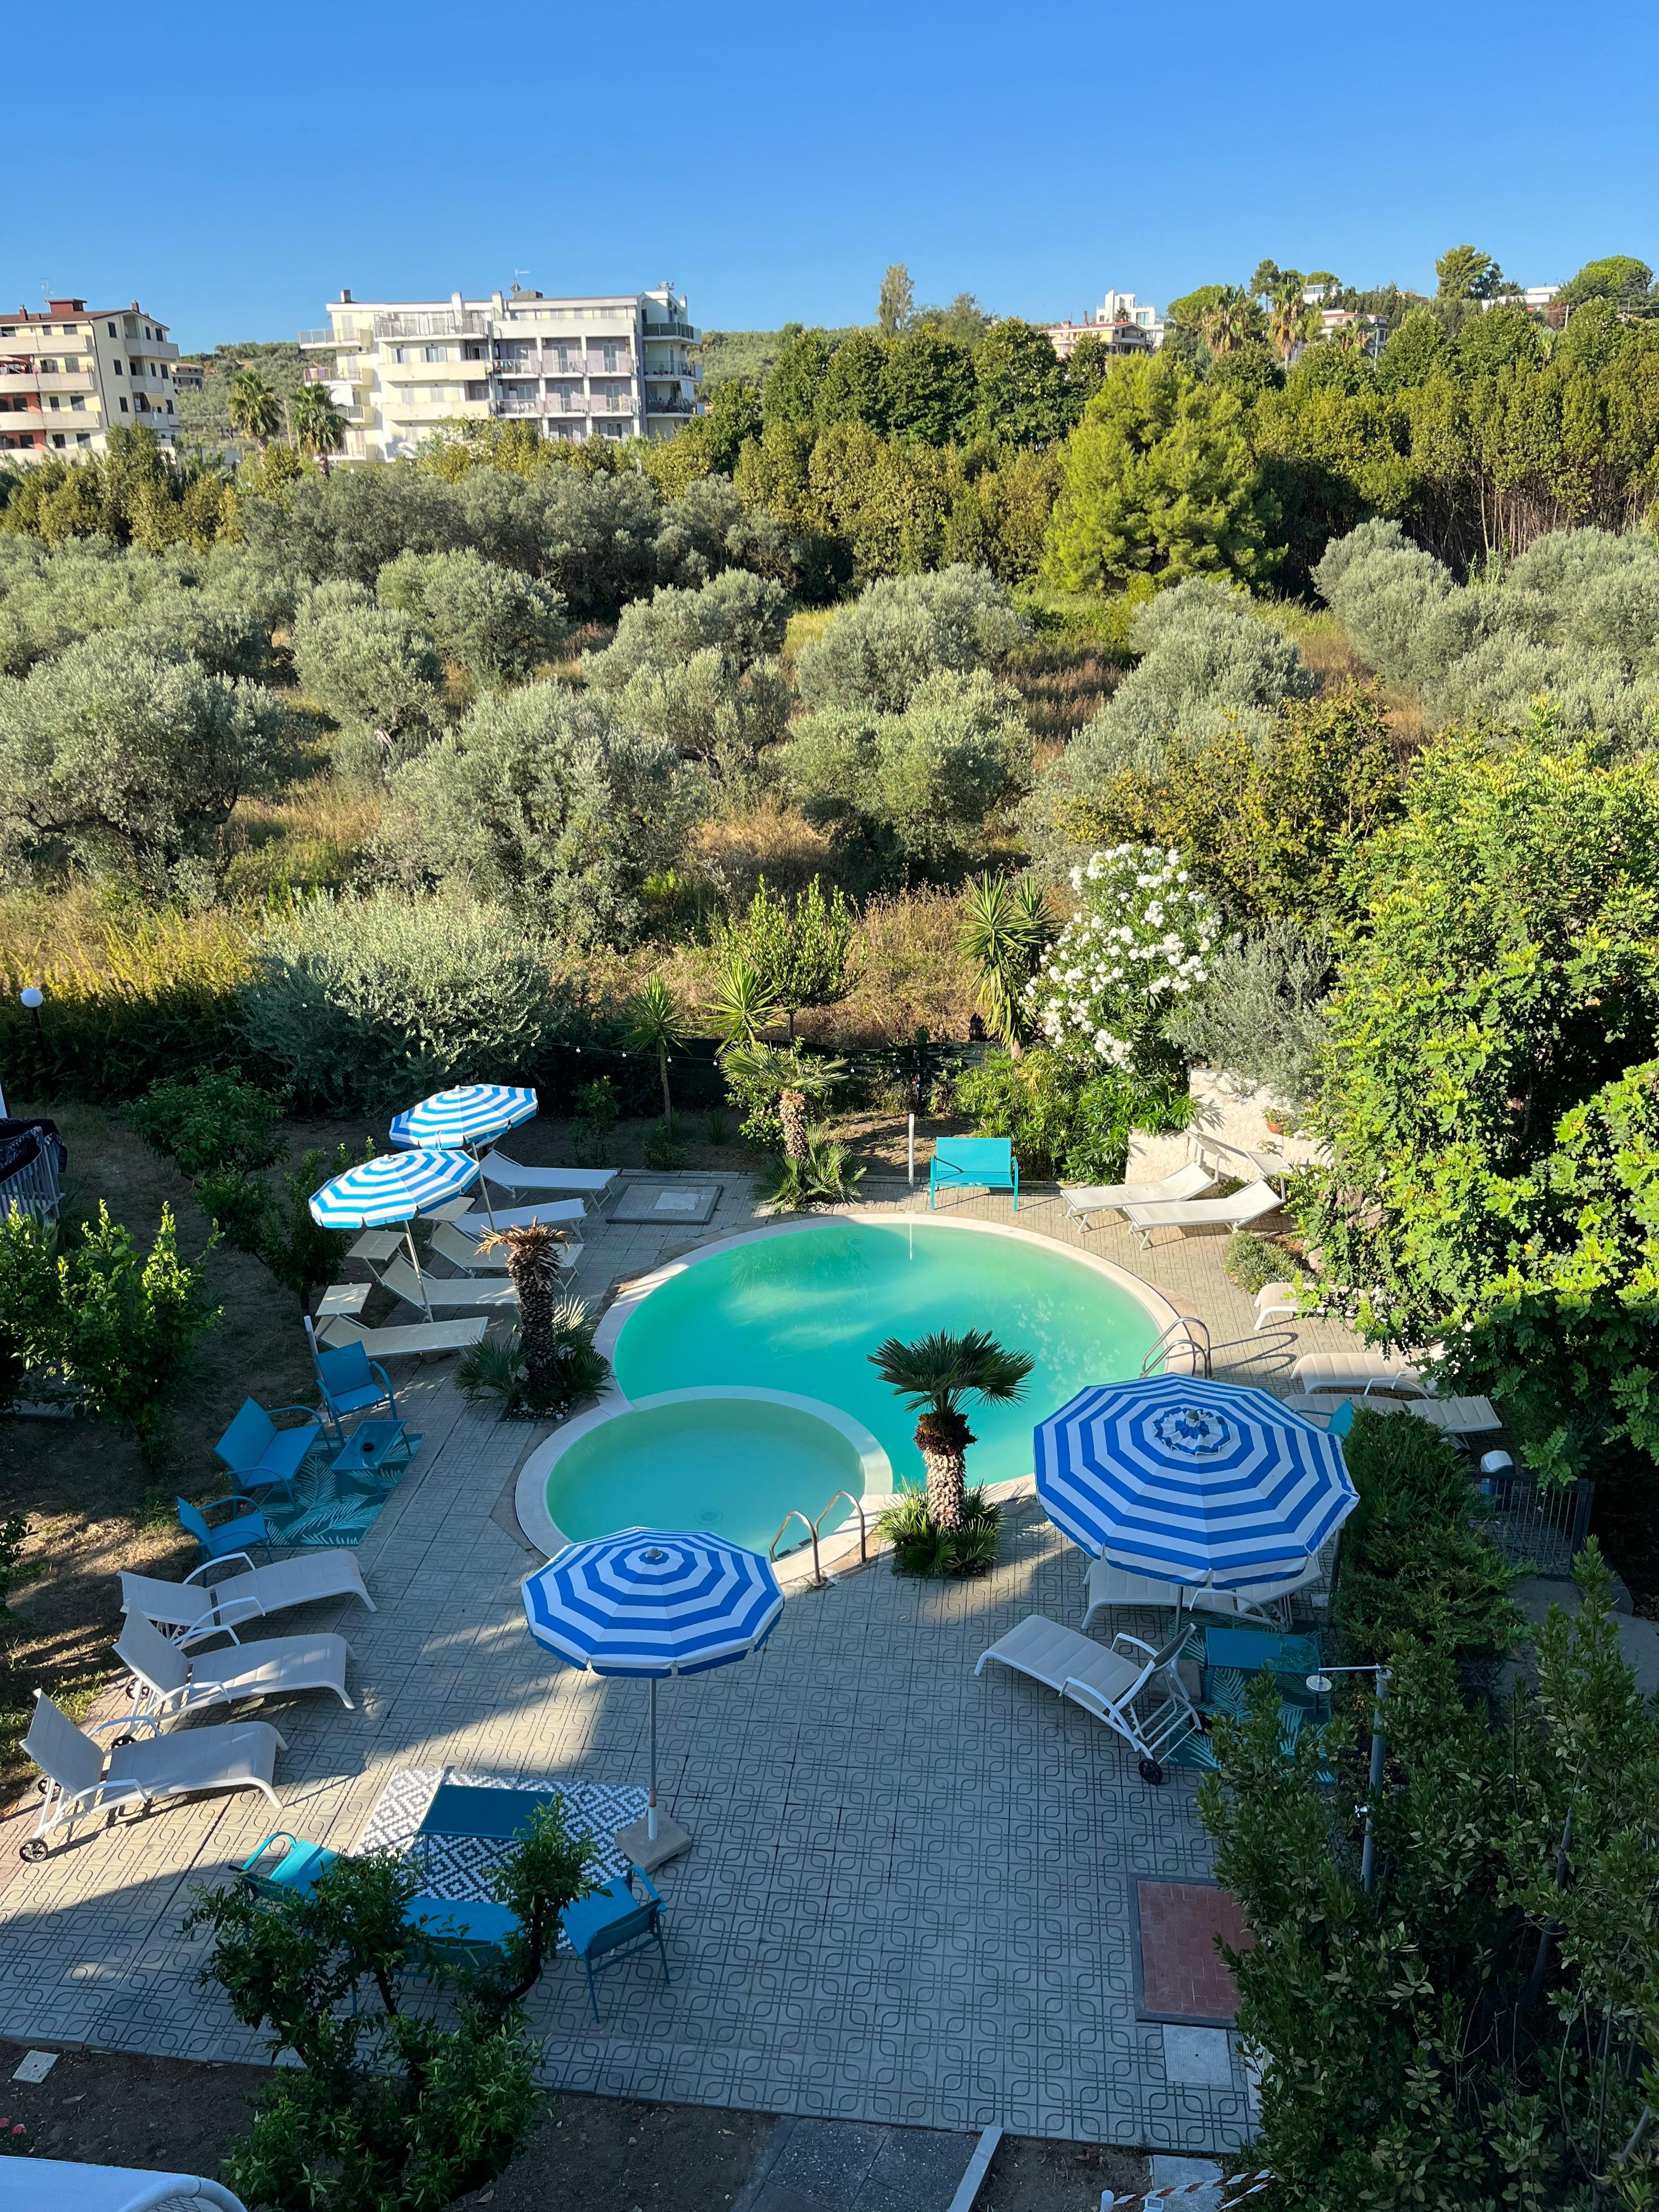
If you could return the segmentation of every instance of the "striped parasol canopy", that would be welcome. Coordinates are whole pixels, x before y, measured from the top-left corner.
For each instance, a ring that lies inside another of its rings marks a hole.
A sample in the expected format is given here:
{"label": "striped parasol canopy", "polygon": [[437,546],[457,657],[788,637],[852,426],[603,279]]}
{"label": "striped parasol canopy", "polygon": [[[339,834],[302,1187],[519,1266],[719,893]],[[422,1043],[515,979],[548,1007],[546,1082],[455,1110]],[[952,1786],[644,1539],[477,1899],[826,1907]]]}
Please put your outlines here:
{"label": "striped parasol canopy", "polygon": [[531,1635],[571,1665],[598,1674],[661,1678],[705,1671],[743,1658],[765,1641],[782,1612],[783,1596],[771,1565],[758,1553],[706,1532],[663,1532],[637,1528],[569,1546],[521,1586]]}
{"label": "striped parasol canopy", "polygon": [[1034,1431],[1037,1490],[1053,1522],[1084,1548],[1118,1566],[1164,1581],[1225,1589],[1245,1589],[1297,1572],[1358,1502],[1337,1441],[1263,1391],[1190,1377],[1161,1376],[1084,1389]]}
{"label": "striped parasol canopy", "polygon": [[309,1200],[310,1212],[321,1226],[340,1230],[406,1224],[424,1207],[453,1197],[471,1188],[480,1174],[478,1163],[462,1152],[443,1149],[421,1150],[378,1155],[333,1178]]}
{"label": "striped parasol canopy", "polygon": [[684,1847],[690,1838],[672,1822],[659,1842],[657,1779],[658,1746],[657,1685],[660,1679],[708,1671],[743,1659],[763,1644],[781,1615],[784,1600],[771,1564],[757,1553],[705,1532],[665,1532],[636,1528],[569,1546],[521,1585],[532,1637],[573,1667],[599,1674],[649,1679],[650,1771],[645,1829],[628,1846],[635,1863],[656,1862]]}
{"label": "striped parasol canopy", "polygon": [[398,1147],[465,1146],[494,1138],[533,1118],[538,1111],[538,1094],[532,1087],[476,1084],[445,1089],[394,1117],[390,1125],[391,1142]]}

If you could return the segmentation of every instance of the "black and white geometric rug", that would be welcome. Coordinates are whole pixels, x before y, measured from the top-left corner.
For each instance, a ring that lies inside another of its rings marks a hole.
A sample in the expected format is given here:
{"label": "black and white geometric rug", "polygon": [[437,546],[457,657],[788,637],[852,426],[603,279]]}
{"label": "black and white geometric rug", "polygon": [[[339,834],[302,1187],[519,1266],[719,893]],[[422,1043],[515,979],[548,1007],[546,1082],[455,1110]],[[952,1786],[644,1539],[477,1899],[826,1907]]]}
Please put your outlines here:
{"label": "black and white geometric rug", "polygon": [[574,1836],[589,1835],[595,1848],[584,1869],[589,1881],[600,1887],[622,1874],[628,1863],[612,1841],[617,1830],[645,1816],[647,1793],[641,1788],[456,1769],[396,1769],[376,1802],[356,1849],[359,1854],[379,1849],[416,1860],[421,1870],[423,1893],[457,1903],[490,1900],[494,1876],[514,1847],[506,1840],[468,1837],[420,1836],[420,1826],[441,1784],[546,1793],[562,1798],[568,1827]]}

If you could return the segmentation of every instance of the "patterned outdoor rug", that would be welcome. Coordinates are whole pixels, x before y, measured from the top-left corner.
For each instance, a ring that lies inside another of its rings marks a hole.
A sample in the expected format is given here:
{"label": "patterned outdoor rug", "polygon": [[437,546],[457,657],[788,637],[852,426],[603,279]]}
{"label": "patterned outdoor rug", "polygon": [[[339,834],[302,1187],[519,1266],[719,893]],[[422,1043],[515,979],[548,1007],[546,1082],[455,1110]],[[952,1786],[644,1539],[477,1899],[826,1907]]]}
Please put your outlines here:
{"label": "patterned outdoor rug", "polygon": [[425,1894],[455,1902],[489,1901],[495,1873],[513,1848],[505,1841],[476,1838],[418,1836],[419,1827],[441,1784],[542,1792],[562,1797],[571,1832],[589,1834],[596,1848],[585,1869],[590,1881],[601,1886],[622,1874],[628,1863],[613,1844],[615,1831],[644,1816],[647,1793],[641,1788],[454,1769],[399,1768],[393,1772],[372,1811],[356,1847],[358,1854],[378,1849],[418,1859]]}
{"label": "patterned outdoor rug", "polygon": [[[275,1544],[280,1548],[347,1548],[360,1545],[394,1490],[404,1468],[390,1468],[385,1480],[333,1474],[329,1463],[338,1448],[326,1441],[309,1452],[296,1477],[291,1502],[263,1507]],[[411,1462],[423,1441],[420,1434],[409,1435]]]}

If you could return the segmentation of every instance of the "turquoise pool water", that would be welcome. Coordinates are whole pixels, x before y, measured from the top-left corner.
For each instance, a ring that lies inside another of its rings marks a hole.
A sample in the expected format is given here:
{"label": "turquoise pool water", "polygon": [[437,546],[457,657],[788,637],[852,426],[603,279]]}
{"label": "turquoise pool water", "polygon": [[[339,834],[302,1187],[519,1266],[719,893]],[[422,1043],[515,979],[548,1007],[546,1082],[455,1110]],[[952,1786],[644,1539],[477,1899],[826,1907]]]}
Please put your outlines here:
{"label": "turquoise pool water", "polygon": [[[915,1419],[870,1366],[868,1355],[884,1338],[980,1327],[1036,1362],[1022,1402],[968,1409],[977,1442],[969,1455],[969,1481],[998,1481],[1030,1473],[1032,1426],[1085,1385],[1133,1376],[1159,1332],[1150,1311],[1133,1293],[1054,1245],[910,1220],[878,1224],[836,1221],[739,1245],[687,1268],[647,1295],[623,1326],[612,1360],[618,1385],[628,1397],[725,1382],[817,1397],[863,1423],[887,1451],[901,1486],[921,1480],[921,1463],[912,1440]],[[808,1498],[786,1501],[817,1510]]]}
{"label": "turquoise pool water", "polygon": [[[545,1498],[550,1516],[565,1536],[579,1541],[635,1526],[670,1529],[704,1528],[765,1553],[791,1508],[805,1507],[816,1516],[839,1489],[860,1495],[864,1486],[860,1454],[837,1429],[798,1409],[732,1397],[634,1408],[605,1422],[576,1440],[549,1471]],[[824,1530],[847,1517],[844,1506]]]}

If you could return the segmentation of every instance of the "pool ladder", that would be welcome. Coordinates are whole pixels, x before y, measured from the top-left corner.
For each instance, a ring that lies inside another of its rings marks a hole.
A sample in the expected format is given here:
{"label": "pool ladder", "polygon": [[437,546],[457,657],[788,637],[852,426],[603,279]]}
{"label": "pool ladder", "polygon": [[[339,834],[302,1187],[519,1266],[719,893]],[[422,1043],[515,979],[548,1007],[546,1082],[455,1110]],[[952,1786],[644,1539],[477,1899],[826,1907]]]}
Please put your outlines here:
{"label": "pool ladder", "polygon": [[820,1537],[823,1523],[836,1504],[845,1499],[859,1517],[860,1564],[867,1563],[867,1516],[860,1500],[843,1489],[834,1494],[815,1522],[808,1518],[801,1510],[793,1509],[781,1522],[769,1550],[769,1559],[775,1563],[783,1536],[793,1522],[800,1522],[812,1547],[813,1564],[812,1587],[820,1588],[827,1585],[820,1565]]}

